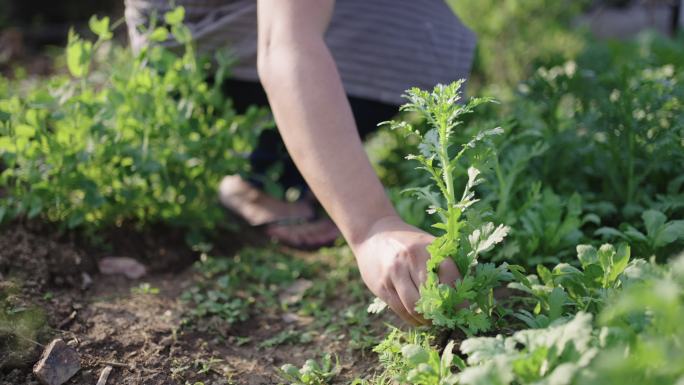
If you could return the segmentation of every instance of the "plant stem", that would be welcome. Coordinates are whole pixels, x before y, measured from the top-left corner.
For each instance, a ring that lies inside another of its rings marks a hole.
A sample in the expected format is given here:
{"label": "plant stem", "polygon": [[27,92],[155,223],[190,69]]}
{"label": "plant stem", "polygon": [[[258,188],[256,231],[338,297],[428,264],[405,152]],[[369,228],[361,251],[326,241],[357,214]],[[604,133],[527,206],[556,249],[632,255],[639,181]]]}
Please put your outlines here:
{"label": "plant stem", "polygon": [[443,116],[440,120],[439,135],[440,133],[440,145],[439,154],[442,170],[442,174],[446,187],[447,211],[447,230],[449,234],[455,234],[456,230],[456,224],[454,220],[453,212],[455,204],[455,198],[453,178],[450,161],[448,155],[448,146],[447,123],[446,118]]}
{"label": "plant stem", "polygon": [[494,167],[496,175],[499,185],[499,200],[496,211],[497,217],[501,219],[503,215],[507,210],[508,202],[508,198],[510,186],[505,179],[500,165],[499,158],[499,153],[494,158]]}

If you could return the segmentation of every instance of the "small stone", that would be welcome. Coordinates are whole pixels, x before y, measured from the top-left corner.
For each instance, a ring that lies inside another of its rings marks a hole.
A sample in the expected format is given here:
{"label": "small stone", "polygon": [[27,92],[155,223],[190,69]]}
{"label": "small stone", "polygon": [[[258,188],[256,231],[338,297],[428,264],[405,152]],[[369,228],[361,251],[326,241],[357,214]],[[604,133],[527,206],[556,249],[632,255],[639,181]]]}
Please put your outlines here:
{"label": "small stone", "polygon": [[112,370],[112,366],[106,366],[102,371],[96,385],[106,385],[107,381]]}
{"label": "small stone", "polygon": [[282,315],[281,318],[284,322],[289,324],[294,323],[296,323],[301,326],[305,326],[310,324],[314,321],[313,317],[306,317],[293,313],[289,312]]}
{"label": "small stone", "polygon": [[147,267],[131,257],[105,257],[98,262],[98,266],[101,273],[105,275],[123,275],[130,279],[139,279],[147,274]]}
{"label": "small stone", "polygon": [[163,347],[168,347],[175,343],[173,336],[171,335],[170,335],[163,338],[159,341],[159,345]]}
{"label": "small stone", "polygon": [[91,277],[88,273],[84,272],[82,272],[82,279],[81,290],[87,290],[93,283],[93,281]]}
{"label": "small stone", "polygon": [[280,293],[278,297],[281,303],[287,305],[292,305],[302,300],[305,292],[313,286],[313,284],[310,280],[304,279],[297,279],[288,287]]}
{"label": "small stone", "polygon": [[33,372],[40,382],[45,385],[60,385],[66,382],[80,370],[80,357],[77,351],[70,347],[62,339],[55,339],[44,350],[39,361],[34,365]]}

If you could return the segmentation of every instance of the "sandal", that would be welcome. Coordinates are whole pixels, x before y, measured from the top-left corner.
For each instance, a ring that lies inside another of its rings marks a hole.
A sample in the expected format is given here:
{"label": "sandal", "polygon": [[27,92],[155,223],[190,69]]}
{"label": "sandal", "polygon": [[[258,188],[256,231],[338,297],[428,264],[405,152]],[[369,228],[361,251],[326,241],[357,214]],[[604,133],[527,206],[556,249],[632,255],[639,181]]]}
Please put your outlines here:
{"label": "sandal", "polygon": [[[312,250],[332,245],[340,234],[336,227],[330,219],[318,217],[316,209],[310,199],[304,199],[295,203],[285,203],[269,196],[250,185],[239,176],[227,176],[221,182],[219,189],[219,199],[223,206],[245,222],[251,227],[261,229],[273,239],[280,243],[293,248],[305,250]],[[277,211],[292,211],[279,217],[266,207],[270,205]]]}
{"label": "sandal", "polygon": [[271,238],[284,245],[297,249],[310,251],[333,245],[340,236],[340,233],[336,225],[328,217],[315,217],[308,220],[290,221],[277,221],[266,226],[265,231]]}

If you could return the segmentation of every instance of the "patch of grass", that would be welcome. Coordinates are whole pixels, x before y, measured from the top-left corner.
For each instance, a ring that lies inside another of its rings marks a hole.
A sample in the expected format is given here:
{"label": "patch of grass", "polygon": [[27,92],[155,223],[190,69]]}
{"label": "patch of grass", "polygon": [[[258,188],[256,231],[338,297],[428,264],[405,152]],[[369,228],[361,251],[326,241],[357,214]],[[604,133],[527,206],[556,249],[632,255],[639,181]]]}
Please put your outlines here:
{"label": "patch of grass", "polygon": [[277,296],[288,285],[301,278],[313,276],[318,264],[301,260],[272,249],[245,248],[232,258],[211,257],[205,254],[195,266],[199,276],[196,284],[187,290],[181,297],[193,306],[188,312],[190,322],[208,318],[215,318],[229,325],[245,321],[249,318],[253,310],[272,311],[281,307]]}
{"label": "patch of grass", "polygon": [[282,345],[289,344],[307,344],[313,341],[314,333],[310,331],[302,331],[291,328],[285,330],[280,332],[274,336],[263,341],[259,345],[260,348],[271,348]]}
{"label": "patch of grass", "polygon": [[13,281],[0,282],[0,370],[31,365],[39,351],[40,342],[47,332],[47,318],[44,310],[27,302],[22,298],[19,285]]}

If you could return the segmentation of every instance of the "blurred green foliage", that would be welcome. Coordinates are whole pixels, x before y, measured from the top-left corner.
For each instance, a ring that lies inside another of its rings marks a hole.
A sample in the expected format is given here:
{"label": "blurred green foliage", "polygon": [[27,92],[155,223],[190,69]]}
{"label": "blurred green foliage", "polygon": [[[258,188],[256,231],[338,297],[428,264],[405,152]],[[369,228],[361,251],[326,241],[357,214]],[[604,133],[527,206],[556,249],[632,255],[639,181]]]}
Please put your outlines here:
{"label": "blurred green foliage", "polygon": [[260,131],[272,123],[265,110],[251,109],[244,115],[237,115],[220,89],[229,61],[220,56],[216,68],[196,56],[192,47],[190,32],[182,23],[184,12],[179,8],[165,16],[166,25],[153,27],[152,39],[163,41],[171,34],[186,48],[180,55],[155,44],[135,54],[114,44],[108,18],[91,18],[89,25],[97,40],[85,40],[72,31],[65,53],[68,74],[57,74],[39,81],[0,79],[0,158],[4,167],[0,174],[0,185],[5,192],[0,198],[0,222],[20,217],[38,217],[71,228],[81,227],[90,230],[129,223],[144,225],[162,222],[196,232],[212,229],[224,217],[216,198],[216,189],[222,176],[245,171],[249,166],[246,156],[251,150]]}
{"label": "blurred green foliage", "polygon": [[509,0],[505,1],[487,0],[449,0],[448,2],[466,25],[470,27],[478,36],[478,46],[470,86],[472,91],[482,86],[488,88],[487,93],[502,98],[509,87],[513,86],[533,72],[537,64],[544,63],[562,62],[575,56],[584,46],[583,34],[571,28],[571,23],[588,1],[542,0]]}

